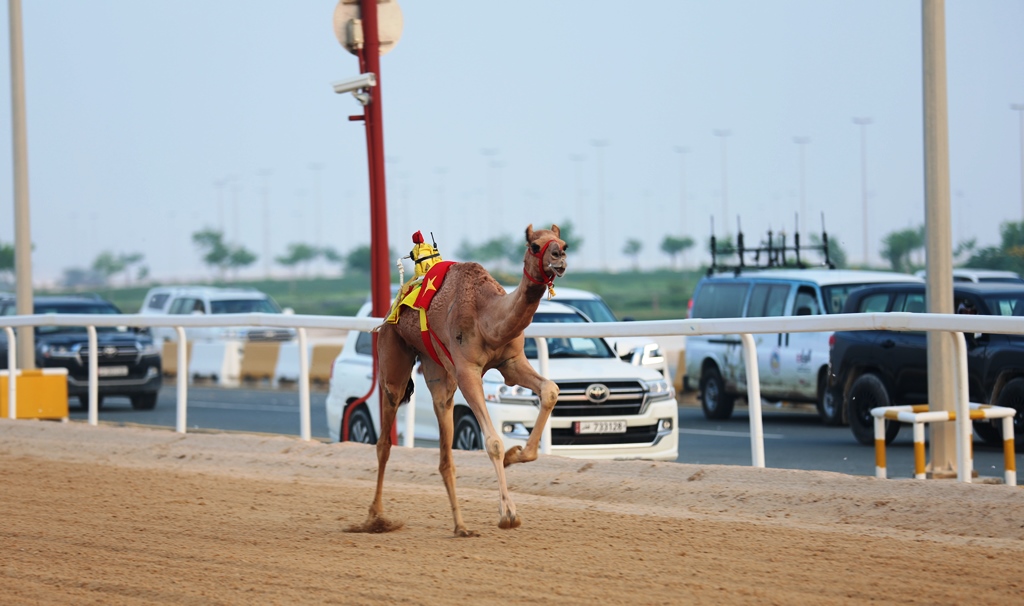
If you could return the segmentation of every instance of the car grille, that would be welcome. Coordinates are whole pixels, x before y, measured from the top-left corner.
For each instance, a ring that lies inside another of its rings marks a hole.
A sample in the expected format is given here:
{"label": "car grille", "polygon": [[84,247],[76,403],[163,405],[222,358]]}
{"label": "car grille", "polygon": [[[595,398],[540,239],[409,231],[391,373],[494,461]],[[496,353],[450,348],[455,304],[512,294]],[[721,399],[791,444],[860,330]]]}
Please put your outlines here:
{"label": "car grille", "polygon": [[648,426],[628,427],[626,433],[616,434],[587,434],[579,435],[575,434],[573,428],[551,428],[551,434],[552,446],[589,446],[627,444],[652,444],[657,437],[658,429],[657,424]]}
{"label": "car grille", "polygon": [[281,328],[260,328],[258,329],[249,329],[246,335],[248,341],[287,341],[292,339],[296,336],[294,330]]}
{"label": "car grille", "polygon": [[[557,403],[551,414],[556,417],[636,416],[641,413],[644,407],[646,392],[642,384],[637,381],[598,381],[589,380],[585,381],[567,381],[557,382],[560,391]],[[596,384],[604,385],[610,392],[607,399],[601,402],[592,402],[586,395],[588,387]]]}
{"label": "car grille", "polygon": [[[97,361],[99,365],[128,364],[135,363],[140,353],[138,347],[134,345],[99,345],[98,350]],[[78,359],[80,363],[88,365],[89,351],[88,346],[82,346],[78,353]]]}

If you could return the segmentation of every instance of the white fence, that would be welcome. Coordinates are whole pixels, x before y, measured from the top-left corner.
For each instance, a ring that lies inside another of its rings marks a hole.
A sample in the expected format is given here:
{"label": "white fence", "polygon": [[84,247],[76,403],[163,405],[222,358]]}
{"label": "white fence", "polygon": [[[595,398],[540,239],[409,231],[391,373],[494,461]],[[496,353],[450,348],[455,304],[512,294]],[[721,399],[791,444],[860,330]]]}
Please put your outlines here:
{"label": "white fence", "polygon": [[[751,441],[752,466],[765,467],[759,379],[755,344],[751,334],[861,330],[934,331],[949,333],[954,340],[956,382],[958,480],[970,483],[971,473],[970,445],[971,429],[968,410],[966,354],[962,332],[1024,334],[1024,317],[1014,317],[941,314],[873,313],[783,317],[646,321],[611,323],[542,323],[529,325],[524,334],[537,338],[590,337],[642,337],[741,334],[746,371]],[[300,437],[310,440],[309,368],[306,356],[306,329],[368,330],[380,324],[381,319],[365,318],[252,313],[209,316],[75,315],[55,315],[9,316],[0,318],[0,327],[4,327],[9,341],[8,367],[14,376],[14,326],[87,326],[89,341],[89,424],[98,424],[96,326],[171,327],[176,329],[179,343],[185,343],[184,327],[268,326],[296,328],[298,333],[300,362],[299,396],[300,404]],[[187,347],[181,345],[178,349],[177,400],[177,432],[185,433],[187,414],[187,373],[179,371],[185,368]],[[9,415],[13,419],[16,400],[15,381],[9,381]],[[547,365],[546,348],[539,348],[539,364],[543,370]]]}

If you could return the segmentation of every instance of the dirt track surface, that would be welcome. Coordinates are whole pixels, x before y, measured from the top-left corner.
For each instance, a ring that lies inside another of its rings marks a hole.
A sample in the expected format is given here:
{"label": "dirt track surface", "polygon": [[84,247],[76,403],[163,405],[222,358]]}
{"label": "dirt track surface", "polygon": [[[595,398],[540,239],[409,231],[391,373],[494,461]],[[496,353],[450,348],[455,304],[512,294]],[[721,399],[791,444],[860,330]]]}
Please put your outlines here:
{"label": "dirt track surface", "polygon": [[460,499],[467,525],[483,536],[453,539],[450,513],[434,450],[394,448],[385,485],[386,512],[406,525],[392,534],[349,534],[344,529],[363,520],[372,496],[376,465],[375,450],[364,445],[305,443],[294,438],[230,434],[180,434],[154,429],[0,420],[0,595],[4,604],[332,604],[652,604],[941,603],[1019,604],[1024,591],[1024,490],[1000,485],[964,485],[946,481],[879,480],[830,473],[634,461],[591,462],[553,457],[509,468],[510,486],[524,526],[507,532],[497,528],[497,492],[493,469],[483,453],[456,453]]}

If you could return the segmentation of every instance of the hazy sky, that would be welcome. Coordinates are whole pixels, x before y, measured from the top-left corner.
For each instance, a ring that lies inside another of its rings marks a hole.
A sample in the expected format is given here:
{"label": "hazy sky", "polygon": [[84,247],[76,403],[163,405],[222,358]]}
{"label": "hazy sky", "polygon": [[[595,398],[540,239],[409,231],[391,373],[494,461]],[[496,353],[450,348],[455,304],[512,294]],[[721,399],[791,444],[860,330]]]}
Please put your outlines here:
{"label": "hazy sky", "polygon": [[[911,0],[803,1],[662,1],[634,3],[573,0],[504,2],[402,0],[405,31],[396,49],[381,59],[391,246],[405,252],[412,230],[432,231],[450,257],[463,239],[478,243],[502,233],[520,235],[526,224],[571,221],[586,241],[570,258],[571,267],[630,266],[621,251],[627,238],[641,239],[646,268],[669,263],[659,247],[664,235],[685,233],[704,245],[712,216],[723,235],[723,175],[731,227],[739,214],[749,242],[771,229],[791,231],[800,205],[800,147],[793,137],[804,137],[807,228],[819,231],[822,211],[831,237],[840,240],[854,262],[863,258],[860,129],[853,117],[871,117],[866,136],[870,255],[875,259],[884,233],[924,223],[920,2]],[[59,278],[64,268],[88,266],[101,251],[142,252],[154,279],[207,277],[190,235],[203,227],[223,228],[228,241],[241,243],[261,257],[247,274],[262,275],[265,258],[283,255],[288,242],[320,243],[344,252],[370,241],[364,129],[346,117],[362,111],[351,95],[334,95],[330,82],[358,74],[358,61],[338,44],[331,29],[335,0],[89,0],[23,0],[34,270],[37,282]],[[1021,126],[1011,103],[1024,103],[1024,0],[948,0],[946,15],[953,238],[996,243],[1000,221],[1021,219]],[[0,242],[14,239],[10,144],[0,146],[5,186],[0,188]],[[10,142],[9,60],[0,61],[0,137]],[[2,12],[3,51],[9,50],[7,11]],[[726,171],[718,131],[728,131]],[[264,222],[263,197],[269,200],[269,222]]]}

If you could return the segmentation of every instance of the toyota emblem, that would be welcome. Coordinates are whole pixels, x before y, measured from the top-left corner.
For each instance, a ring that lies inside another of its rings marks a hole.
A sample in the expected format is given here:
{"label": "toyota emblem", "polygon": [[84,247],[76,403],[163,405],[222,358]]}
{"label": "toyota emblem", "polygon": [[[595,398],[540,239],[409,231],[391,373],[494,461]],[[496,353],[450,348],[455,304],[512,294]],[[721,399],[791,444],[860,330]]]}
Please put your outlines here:
{"label": "toyota emblem", "polygon": [[105,346],[102,351],[103,355],[108,356],[113,356],[117,354],[117,348],[113,346]]}
{"label": "toyota emblem", "polygon": [[588,400],[594,403],[601,403],[607,400],[610,395],[610,390],[605,384],[591,384],[586,388],[585,393]]}

